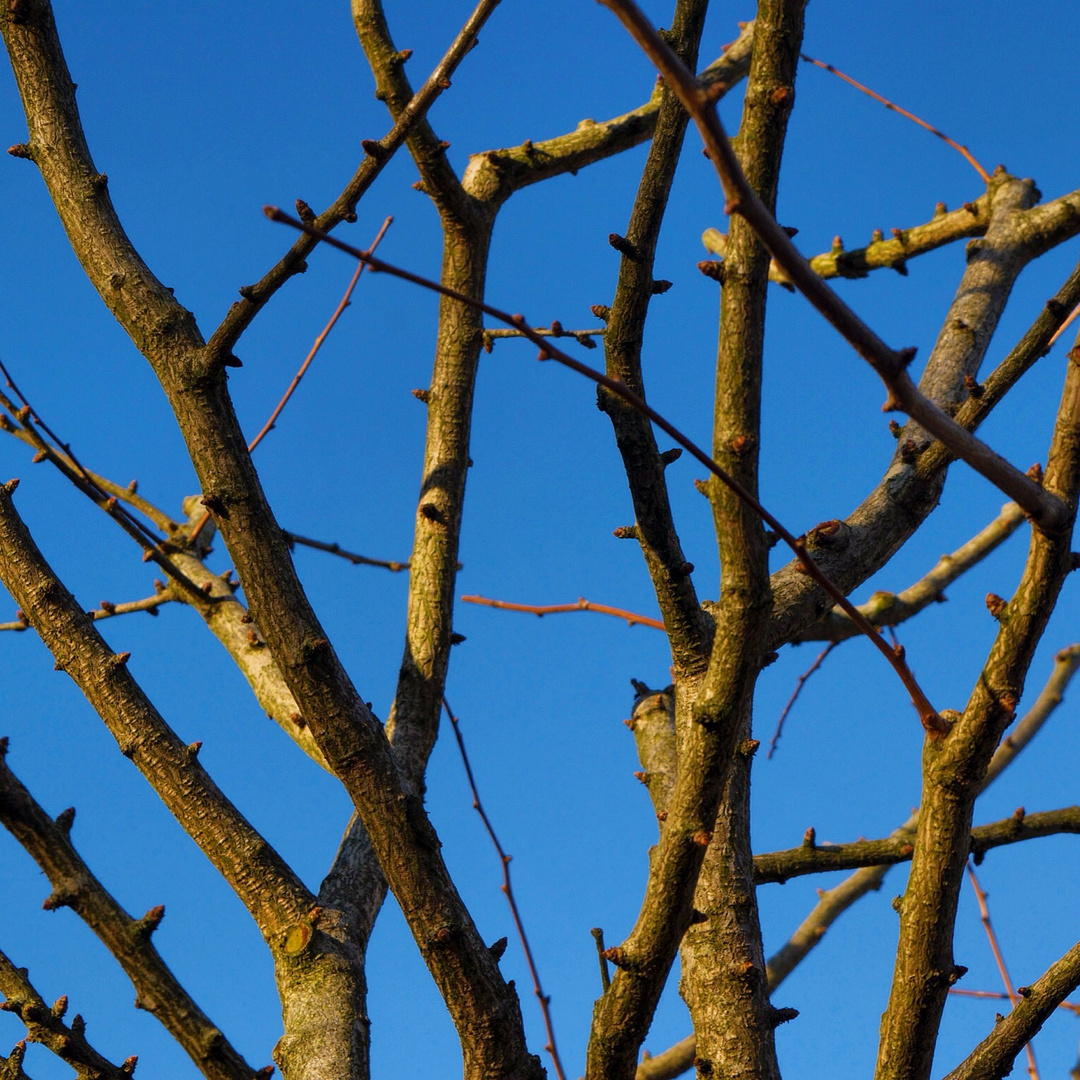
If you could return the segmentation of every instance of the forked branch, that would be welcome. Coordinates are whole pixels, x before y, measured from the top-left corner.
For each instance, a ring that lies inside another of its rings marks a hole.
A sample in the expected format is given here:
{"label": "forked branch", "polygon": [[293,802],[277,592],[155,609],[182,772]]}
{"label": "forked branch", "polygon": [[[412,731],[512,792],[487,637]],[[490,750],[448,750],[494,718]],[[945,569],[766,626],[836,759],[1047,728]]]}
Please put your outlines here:
{"label": "forked branch", "polygon": [[663,75],[697,125],[725,190],[727,214],[740,214],[749,222],[789,279],[875,370],[889,391],[884,410],[904,410],[947,447],[1021,505],[1043,529],[1061,529],[1069,518],[1065,504],[960,426],[920,392],[905,371],[915,355],[913,349],[894,350],[879,338],[812,269],[749,185],[716,113],[715,103],[659,35],[632,0],[600,0],[616,14]]}

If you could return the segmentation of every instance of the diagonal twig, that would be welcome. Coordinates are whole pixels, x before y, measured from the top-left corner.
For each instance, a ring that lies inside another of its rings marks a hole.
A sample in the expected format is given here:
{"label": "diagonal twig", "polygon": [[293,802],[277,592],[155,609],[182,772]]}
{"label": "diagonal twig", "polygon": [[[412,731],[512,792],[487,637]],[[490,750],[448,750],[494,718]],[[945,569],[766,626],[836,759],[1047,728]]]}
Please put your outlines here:
{"label": "diagonal twig", "polygon": [[541,1009],[548,1041],[544,1048],[551,1056],[554,1070],[559,1080],[566,1080],[565,1073],[556,1047],[554,1031],[550,1011],[551,996],[543,993],[538,972],[522,919],[513,892],[510,871],[511,856],[505,852],[482,804],[460,727],[460,722],[444,695],[441,702],[450,721],[472,794],[473,808],[477,811],[500,860],[504,880],[500,888],[506,897],[533,983],[533,988]]}

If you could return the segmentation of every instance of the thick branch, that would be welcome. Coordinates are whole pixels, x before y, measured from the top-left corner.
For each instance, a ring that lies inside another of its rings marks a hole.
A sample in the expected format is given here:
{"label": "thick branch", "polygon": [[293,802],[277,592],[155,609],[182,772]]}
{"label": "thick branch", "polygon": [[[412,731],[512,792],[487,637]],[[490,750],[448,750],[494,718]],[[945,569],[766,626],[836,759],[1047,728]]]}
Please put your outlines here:
{"label": "thick branch", "polygon": [[137,1006],[151,1012],[174,1037],[207,1080],[254,1080],[256,1074],[181,986],[150,941],[164,913],[164,907],[153,908],[140,919],[133,919],[101,884],[72,846],[69,835],[73,811],[68,811],[58,822],[49,817],[7,766],[0,741],[0,820],[40,866],[53,888],[45,906],[52,909],[66,905],[76,912],[107,947],[135,986]]}

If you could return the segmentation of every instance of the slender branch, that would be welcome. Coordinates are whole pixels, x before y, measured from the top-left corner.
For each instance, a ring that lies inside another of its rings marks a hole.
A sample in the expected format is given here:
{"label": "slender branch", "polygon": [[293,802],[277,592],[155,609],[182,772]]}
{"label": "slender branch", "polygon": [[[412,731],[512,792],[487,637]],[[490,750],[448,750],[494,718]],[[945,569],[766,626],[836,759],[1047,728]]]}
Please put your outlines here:
{"label": "slender branch", "polygon": [[[589,350],[597,347],[594,338],[603,338],[606,332],[606,328],[571,330],[567,330],[557,324],[551,328],[540,327],[536,328],[538,334],[543,337],[572,337],[581,345]],[[485,329],[483,333],[483,346],[486,352],[491,353],[495,340],[524,337],[520,331],[512,329]]]}
{"label": "slender branch", "polygon": [[29,981],[25,968],[17,968],[4,953],[0,951],[0,992],[4,997],[0,1009],[14,1013],[24,1022],[29,1040],[42,1044],[73,1069],[79,1080],[127,1080],[135,1070],[137,1056],[130,1056],[121,1066],[116,1066],[96,1051],[85,1038],[85,1021],[76,1013],[69,1026],[63,1020],[68,1004],[67,996],[60,997],[50,1008]]}
{"label": "slender branch", "polygon": [[1063,502],[986,446],[920,393],[905,371],[915,351],[890,349],[814,272],[748,184],[717,115],[714,103],[631,0],[600,0],[616,14],[657,67],[695,121],[724,188],[727,214],[738,214],[748,221],[792,282],[880,376],[888,392],[884,410],[902,409],[962,459],[1020,504],[1039,526],[1049,530],[1062,529],[1069,516]]}
{"label": "slender branch", "polygon": [[[950,990],[950,996],[961,996],[1008,1001],[1012,999],[1008,993],[1000,992],[970,990],[955,987]],[[1062,1000],[1057,1007],[1080,1016],[1080,1004]]]}
{"label": "slender branch", "polygon": [[[1006,963],[991,922],[989,910],[987,903],[988,895],[982,888],[970,864],[966,870],[976,896],[980,912],[980,918],[985,930],[990,947],[1004,984],[1007,997],[1014,1009],[1020,999],[1013,988],[1013,983],[1008,973]],[[1032,1080],[1039,1080],[1039,1074],[1032,1044],[1030,1042],[1024,1047],[1028,1061],[1028,1073]]]}
{"label": "slender branch", "polygon": [[657,629],[663,630],[665,625],[662,621],[626,610],[592,602],[580,597],[576,603],[552,605],[535,605],[517,604],[475,595],[464,595],[459,598],[464,602],[500,609],[531,613],[541,617],[550,614],[590,611],[613,616],[625,620],[629,626],[642,625]]}
{"label": "slender branch", "polygon": [[823,650],[819,654],[809,668],[799,676],[795,689],[785,705],[781,713],[765,758],[771,760],[781,737],[785,720],[796,702],[806,682],[822,665],[829,654],[836,646],[837,642],[833,641]]}
{"label": "slender branch", "polygon": [[831,73],[882,104],[887,108],[910,120],[939,138],[962,155],[977,172],[984,183],[990,183],[990,176],[965,146],[959,144],[925,121],[897,105],[839,70],[832,65],[802,54],[801,59]]}
{"label": "slender branch", "polygon": [[[48,460],[76,487],[118,524],[142,548],[144,561],[153,561],[190,594],[196,591],[196,586],[165,554],[167,543],[122,506],[118,497],[111,495],[98,484],[96,476],[88,471],[74,455],[69,444],[63,442],[44,422],[15,383],[5,365],[0,360],[0,373],[4,376],[6,384],[23,404],[20,409],[4,394],[0,391],[0,403],[19,423],[30,444],[36,447],[35,461]],[[48,435],[53,444],[45,441],[36,429],[35,425]]]}
{"label": "slender branch", "polygon": [[[473,155],[463,178],[464,187],[476,197],[489,202],[500,203],[522,188],[558,175],[574,174],[583,168],[648,141],[654,136],[663,98],[662,88],[657,85],[648,101],[627,113],[597,122],[590,118],[581,119],[575,130],[549,139],[527,139],[517,146],[500,148]],[[749,69],[753,44],[754,22],[741,24],[739,37],[726,48],[722,55],[701,72],[700,79],[719,98],[744,79]]]}
{"label": "slender branch", "polygon": [[329,543],[301,536],[286,530],[285,535],[290,545],[297,544],[335,555],[344,559],[355,565],[368,565],[380,567],[395,572],[409,569],[409,561],[399,561],[375,559],[352,552],[345,549],[335,542]]}
{"label": "slender branch", "polygon": [[[161,606],[179,599],[168,587],[140,600],[118,603],[102,601],[100,607],[87,613],[93,620],[98,621],[120,615],[143,611],[156,616]],[[30,622],[20,610],[15,621],[0,623],[0,631],[22,632],[30,628]]]}
{"label": "slender branch", "polygon": [[1011,1070],[1014,1059],[1068,995],[1080,985],[1080,943],[1078,943],[1033,984],[1020,990],[1021,1000],[1006,1017],[998,1020],[991,1032],[960,1065],[946,1076],[944,1080],[1002,1080]]}
{"label": "slender branch", "polygon": [[[929,572],[906,589],[898,593],[877,590],[866,603],[859,605],[860,612],[875,626],[896,626],[917,614],[931,604],[944,601],[944,589],[995,550],[1023,524],[1026,516],[1016,503],[1007,503],[997,517],[971,539],[949,554],[943,555]],[[795,638],[797,642],[823,640],[838,643],[859,633],[844,612],[835,608]]]}
{"label": "slender branch", "polygon": [[556,1046],[550,1010],[551,997],[543,993],[536,964],[513,892],[510,871],[511,856],[506,853],[500,842],[482,803],[465,745],[458,716],[453,712],[444,695],[443,705],[450,722],[470,787],[473,808],[477,811],[500,860],[504,883],[499,887],[506,897],[532,980],[534,993],[539,1002],[548,1041],[544,1048],[549,1053],[558,1080],[567,1080]]}
{"label": "slender branch", "polygon": [[[808,258],[809,264],[814,273],[826,280],[839,277],[850,279],[866,277],[874,269],[891,269],[906,276],[908,260],[959,240],[984,235],[989,224],[991,199],[985,191],[977,198],[950,212],[943,203],[938,203],[933,218],[922,224],[893,231],[888,239],[880,230],[875,230],[869,244],[865,247],[847,250],[839,236],[835,238],[832,250]],[[727,250],[727,236],[715,228],[708,228],[702,235],[702,241],[707,250],[723,258]],[[775,260],[770,260],[769,280],[792,291],[794,285]],[[723,270],[712,270],[713,263],[699,263],[699,269],[710,276]]]}
{"label": "slender branch", "polygon": [[133,919],[113,898],[74,849],[69,836],[74,810],[66,811],[54,822],[9,769],[4,757],[7,740],[0,740],[0,821],[36,861],[53,887],[45,908],[71,907],[101,940],[131,980],[137,993],[137,1006],[151,1012],[173,1036],[208,1080],[253,1080],[261,1074],[252,1069],[182,987],[152,944],[151,939],[165,912],[161,906],[150,909],[141,919]]}
{"label": "slender branch", "polygon": [[134,480],[127,485],[121,485],[83,466],[77,466],[75,461],[60,449],[43,443],[41,436],[34,430],[17,426],[4,414],[0,412],[0,429],[18,439],[38,452],[45,451],[48,459],[54,463],[58,460],[74,472],[84,473],[93,486],[124,503],[133,507],[165,533],[171,534],[179,528],[178,522],[138,494],[138,483]]}
{"label": "slender branch", "polygon": [[185,745],[152,705],[127,669],[128,653],[115,654],[94,627],[93,622],[50,569],[11,503],[15,482],[0,486],[0,576],[54,657],[58,668],[65,671],[89,700],[119,744],[122,753],[134,762],[178,821],[218,869],[250,911],[264,935],[272,940],[311,908],[313,897],[270,845],[258,834],[214,783],[197,760],[199,744]]}

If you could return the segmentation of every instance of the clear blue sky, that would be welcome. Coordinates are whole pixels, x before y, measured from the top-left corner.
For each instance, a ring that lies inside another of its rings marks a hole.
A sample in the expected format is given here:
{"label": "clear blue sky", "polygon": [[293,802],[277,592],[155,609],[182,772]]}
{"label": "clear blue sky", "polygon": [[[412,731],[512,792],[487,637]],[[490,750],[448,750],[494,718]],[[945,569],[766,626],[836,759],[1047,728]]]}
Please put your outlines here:
{"label": "clear blue sky", "polygon": [[[106,2],[56,5],[91,147],[134,243],[209,334],[243,285],[258,278],[293,239],[260,215],[263,203],[326,205],[355,169],[361,142],[388,130],[344,4]],[[620,941],[637,912],[655,827],[626,728],[631,677],[664,686],[669,662],[663,635],[587,614],[538,619],[461,605],[448,694],[462,721],[483,796],[508,851],[569,1074],[579,1075],[598,978],[590,926]],[[167,905],[156,944],[207,1012],[255,1065],[267,1064],[281,1025],[269,958],[247,914],[166,812],[32,634],[0,636],[5,684],[0,733],[11,736],[10,765],[51,813],[76,804],[75,844],[132,913]],[[612,435],[588,384],[505,341],[482,363],[458,591],[542,604],[587,598],[656,614],[638,548],[610,536],[633,517]],[[1071,116],[1080,9],[1070,2],[869,5],[819,0],[808,7],[805,51],[832,62],[966,143],[989,169],[1001,161],[1053,198],[1080,185]],[[282,526],[385,559],[409,556],[425,411],[408,392],[428,383],[436,301],[392,280],[368,278],[257,461]],[[0,352],[39,411],[87,463],[175,512],[195,487],[190,463],[154,377],[85,282],[31,163],[0,159],[5,258],[0,259]],[[203,763],[313,888],[318,885],[349,814],[344,794],[268,722],[197,615],[179,606],[102,626],[182,738],[203,740]],[[834,653],[793,713],[777,759],[755,765],[755,849],[795,846],[809,824],[824,841],[884,835],[918,802],[920,732],[900,687],[862,641]],[[610,14],[587,0],[501,8],[430,117],[459,169],[470,153],[554,135],[637,106],[650,92],[654,75]],[[927,220],[940,199],[952,207],[981,193],[975,171],[948,147],[818,69],[801,66],[778,211],[807,255]],[[794,532],[848,513],[880,476],[892,451],[877,379],[798,298],[777,290],[769,303],[762,499]],[[618,262],[606,235],[625,230],[644,150],[519,193],[500,215],[489,277],[491,302],[572,328],[597,325],[588,305],[610,302]],[[48,887],[21,847],[0,835],[0,944],[51,999],[67,992],[99,1049],[118,1060],[138,1052],[142,1076],[188,1077],[195,1071],[149,1015],[133,1011],[128,981],[73,913],[40,911]],[[900,871],[844,918],[776,997],[802,1014],[778,1034],[789,1076],[867,1075],[891,975]],[[691,134],[656,267],[675,287],[655,302],[645,367],[652,401],[693,436],[708,439],[717,289],[696,271],[703,228],[723,225],[721,193]],[[147,595],[153,575],[111,523],[14,441],[0,442],[0,475],[22,477],[17,503],[54,566],[87,607]],[[1014,978],[1029,983],[1077,939],[1077,840],[1065,837],[992,852],[981,875]],[[374,1075],[401,1080],[458,1073],[457,1039],[392,903],[380,919],[369,961]],[[300,551],[296,560],[319,613],[364,695],[385,716],[400,661],[406,578]],[[319,252],[306,275],[286,286],[241,342],[231,388],[248,431],[261,427],[353,270],[336,252]],[[1012,591],[1026,546],[1020,535],[901,633],[912,665],[939,707],[962,707],[995,630],[982,596]],[[431,763],[429,805],[454,874],[487,939],[512,934],[495,859],[475,817],[453,742],[441,738]],[[964,263],[960,245],[840,289],[887,341],[927,355]],[[396,218],[380,253],[419,272],[438,273],[438,221],[403,153],[367,195],[345,237],[364,244],[388,213]],[[979,805],[978,821],[1076,802],[1076,692],[1037,743]],[[1004,499],[986,483],[957,467],[926,530],[865,588],[902,588],[992,518]],[[983,431],[1017,465],[1043,459],[1065,360],[1060,345]],[[466,17],[464,3],[387,3],[391,28],[418,85]],[[702,595],[715,595],[717,572],[710,517],[685,459],[668,471],[680,531]],[[987,361],[997,362],[1078,258],[1075,240],[1023,275]],[[781,945],[832,878],[760,890],[767,952]],[[955,999],[949,1006],[935,1073],[945,1073],[990,1029],[997,1004]],[[813,647],[786,651],[760,682],[755,734],[766,739]],[[999,989],[972,899],[963,899],[956,947],[970,988]],[[1032,669],[1029,690],[1038,691],[1055,650],[1080,637],[1075,583],[1070,584]],[[1037,1041],[1044,1076],[1065,1074],[1075,1058],[1077,1019],[1062,1011]],[[655,1053],[690,1030],[673,982],[646,1044]],[[0,71],[0,141],[25,140],[22,112],[8,69]],[[753,6],[715,4],[702,54],[711,59]],[[502,968],[517,980],[535,1049],[544,1042],[519,948],[512,942]],[[39,1079],[69,1075],[45,1051],[32,1051],[26,1068]],[[16,1018],[0,1013],[0,1052],[23,1035]],[[736,127],[738,94],[722,110]]]}

